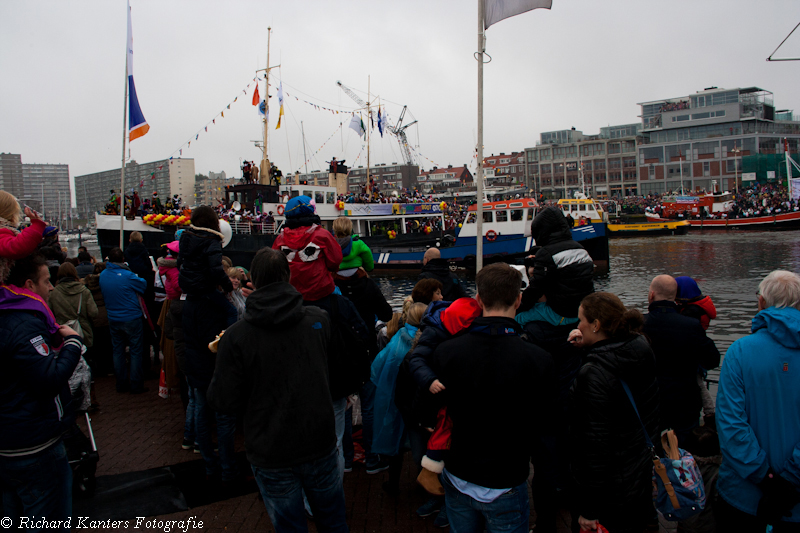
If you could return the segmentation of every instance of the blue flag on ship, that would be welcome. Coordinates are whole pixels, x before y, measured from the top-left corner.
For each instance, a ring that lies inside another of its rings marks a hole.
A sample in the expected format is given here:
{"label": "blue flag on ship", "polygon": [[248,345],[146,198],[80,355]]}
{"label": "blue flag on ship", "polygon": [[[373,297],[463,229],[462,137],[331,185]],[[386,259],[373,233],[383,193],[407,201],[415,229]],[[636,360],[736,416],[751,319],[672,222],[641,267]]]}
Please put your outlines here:
{"label": "blue flag on ship", "polygon": [[129,142],[144,135],[148,132],[150,127],[144,117],[139,104],[134,82],[133,73],[132,29],[130,4],[128,1],[127,32],[127,67],[129,98],[128,102],[129,130]]}

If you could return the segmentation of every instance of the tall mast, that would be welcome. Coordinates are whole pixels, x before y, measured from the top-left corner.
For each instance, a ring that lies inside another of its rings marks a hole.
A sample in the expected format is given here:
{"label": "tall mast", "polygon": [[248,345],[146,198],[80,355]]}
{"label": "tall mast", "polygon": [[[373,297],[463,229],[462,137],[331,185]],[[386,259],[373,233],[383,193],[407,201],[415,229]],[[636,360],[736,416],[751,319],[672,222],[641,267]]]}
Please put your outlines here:
{"label": "tall mast", "polygon": [[129,84],[128,77],[128,44],[126,40],[125,82],[123,120],[123,135],[121,167],[121,180],[119,196],[120,225],[119,248],[124,251],[124,228],[125,214],[124,216],[125,206],[124,196],[125,188],[125,155],[127,135],[127,119],[128,97],[128,88]]}
{"label": "tall mast", "polygon": [[483,72],[485,43],[484,20],[484,0],[478,0],[478,51],[476,55],[478,62],[478,95],[477,168],[476,177],[477,181],[476,198],[477,202],[476,239],[476,272],[481,271],[483,264],[483,233],[482,229],[483,225]]}
{"label": "tall mast", "polygon": [[[370,179],[370,112],[370,101],[371,97],[370,88],[370,77],[368,74],[368,87],[367,110],[367,121],[366,126],[367,132],[367,176],[366,181],[367,187],[369,187]],[[368,192],[368,197],[371,201],[372,197],[372,192],[371,188]]]}
{"label": "tall mast", "polygon": [[269,60],[271,29],[271,27],[268,27],[268,39],[267,56],[265,74],[265,79],[266,83],[264,101],[265,99],[265,115],[263,121],[264,126],[263,141],[263,149],[261,167],[259,176],[262,184],[269,184],[270,180],[270,163],[268,157],[267,140],[268,142],[268,122],[269,100]]}

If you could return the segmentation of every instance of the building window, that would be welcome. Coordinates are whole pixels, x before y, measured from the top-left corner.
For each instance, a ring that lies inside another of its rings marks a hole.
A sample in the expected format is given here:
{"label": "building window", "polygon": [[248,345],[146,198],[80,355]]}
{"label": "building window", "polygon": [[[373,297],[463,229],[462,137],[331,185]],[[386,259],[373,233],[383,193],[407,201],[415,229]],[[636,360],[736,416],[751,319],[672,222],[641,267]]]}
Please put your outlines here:
{"label": "building window", "polygon": [[706,176],[710,176],[710,162],[706,161],[704,161],[703,164],[703,175]]}

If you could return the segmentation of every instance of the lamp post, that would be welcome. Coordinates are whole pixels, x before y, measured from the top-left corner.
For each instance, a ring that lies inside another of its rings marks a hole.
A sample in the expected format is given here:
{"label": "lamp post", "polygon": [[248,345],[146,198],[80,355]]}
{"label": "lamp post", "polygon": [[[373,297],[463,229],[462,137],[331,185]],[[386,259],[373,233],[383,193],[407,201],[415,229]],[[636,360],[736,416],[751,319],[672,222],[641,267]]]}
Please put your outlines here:
{"label": "lamp post", "polygon": [[735,144],[734,147],[732,151],[734,154],[735,160],[734,158],[735,166],[735,187],[738,195],[739,190],[738,175],[738,164],[736,158],[739,157],[740,152],[741,154],[741,149],[739,149]]}

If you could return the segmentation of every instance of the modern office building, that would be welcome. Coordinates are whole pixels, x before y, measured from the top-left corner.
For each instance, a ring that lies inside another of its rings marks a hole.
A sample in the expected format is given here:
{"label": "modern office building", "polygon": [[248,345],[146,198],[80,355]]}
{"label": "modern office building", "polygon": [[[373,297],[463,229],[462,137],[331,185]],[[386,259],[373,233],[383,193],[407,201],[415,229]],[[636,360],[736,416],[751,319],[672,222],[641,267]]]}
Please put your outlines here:
{"label": "modern office building", "polygon": [[540,139],[535,148],[525,148],[525,178],[528,188],[549,198],[561,198],[570,197],[579,189],[582,176],[586,193],[598,198],[639,194],[636,158],[637,148],[641,138],[637,132],[642,128],[639,123],[602,128],[599,134],[588,135],[574,128],[541,133]]}
{"label": "modern office building", "polygon": [[[381,191],[390,191],[399,190],[403,188],[412,189],[417,185],[417,178],[420,174],[418,165],[399,165],[395,163],[390,164],[381,164],[370,167],[370,174],[373,176]],[[354,168],[350,168],[348,174],[348,191],[357,193],[361,190],[361,186],[367,183],[367,168],[360,166]]]}
{"label": "modern office building", "polygon": [[725,89],[711,87],[690,95],[640,103],[642,123],[642,143],[637,147],[638,165],[641,184],[639,194],[660,193],[680,190],[682,182],[685,190],[693,192],[719,190],[734,190],[737,184],[747,183],[755,180],[764,181],[786,175],[783,153],[783,139],[787,138],[790,152],[796,157],[800,135],[800,122],[796,121],[791,110],[776,111],[772,92],[756,87]]}
{"label": "modern office building", "polygon": [[[131,190],[137,191],[142,199],[151,198],[153,193],[157,191],[162,203],[177,193],[185,203],[193,204],[195,180],[194,160],[179,158],[156,161],[142,164],[132,161],[126,165],[125,178],[125,190],[129,195]],[[109,201],[111,189],[119,193],[121,174],[121,169],[114,169],[75,177],[76,198],[79,215],[101,211]]]}
{"label": "modern office building", "polygon": [[21,197],[17,197],[21,203],[28,204],[38,211],[44,214],[46,220],[54,222],[60,219],[63,223],[71,213],[79,214],[71,209],[72,203],[68,164],[33,164],[23,163],[22,167],[23,187],[24,191]]}
{"label": "modern office building", "polygon": [[22,171],[22,162],[20,154],[0,153],[0,190],[5,190],[19,199],[24,193],[24,185]]}

